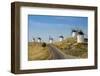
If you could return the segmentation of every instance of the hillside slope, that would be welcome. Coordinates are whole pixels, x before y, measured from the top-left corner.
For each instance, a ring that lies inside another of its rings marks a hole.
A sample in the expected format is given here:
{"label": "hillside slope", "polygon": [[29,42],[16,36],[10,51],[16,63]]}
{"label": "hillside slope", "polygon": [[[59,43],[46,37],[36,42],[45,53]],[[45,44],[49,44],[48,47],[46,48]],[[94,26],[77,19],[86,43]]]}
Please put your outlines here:
{"label": "hillside slope", "polygon": [[88,56],[88,44],[86,43],[77,43],[76,39],[74,38],[70,38],[72,37],[68,38],[60,42],[55,42],[54,45],[66,54],[69,55],[75,56],[81,58],[87,58]]}

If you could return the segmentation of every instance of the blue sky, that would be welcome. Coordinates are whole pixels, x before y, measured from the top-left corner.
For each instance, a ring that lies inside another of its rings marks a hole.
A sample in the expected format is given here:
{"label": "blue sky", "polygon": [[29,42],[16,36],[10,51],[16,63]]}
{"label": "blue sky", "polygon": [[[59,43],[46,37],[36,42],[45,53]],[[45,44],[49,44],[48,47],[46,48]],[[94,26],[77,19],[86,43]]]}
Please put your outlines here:
{"label": "blue sky", "polygon": [[53,37],[55,41],[57,40],[60,35],[62,35],[66,38],[71,36],[71,30],[75,28],[76,30],[76,28],[81,29],[87,36],[88,24],[88,18],[86,17],[82,17],[68,16],[57,16],[43,15],[28,15],[28,39],[29,43],[31,41],[33,37],[36,38],[41,37],[43,41],[49,42],[48,41],[49,36]]}

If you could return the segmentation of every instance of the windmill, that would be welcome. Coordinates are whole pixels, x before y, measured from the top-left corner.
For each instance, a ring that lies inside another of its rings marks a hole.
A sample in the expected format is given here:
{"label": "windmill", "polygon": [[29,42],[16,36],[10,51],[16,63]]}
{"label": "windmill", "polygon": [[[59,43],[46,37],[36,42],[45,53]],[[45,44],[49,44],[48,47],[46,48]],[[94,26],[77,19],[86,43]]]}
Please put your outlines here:
{"label": "windmill", "polygon": [[72,29],[71,34],[73,38],[76,38],[77,36],[78,28],[76,27]]}
{"label": "windmill", "polygon": [[77,39],[77,43],[84,43],[84,34],[82,30],[78,30]]}
{"label": "windmill", "polygon": [[33,36],[32,41],[33,42],[35,42],[35,38]]}
{"label": "windmill", "polygon": [[49,36],[49,43],[53,43],[53,38]]}
{"label": "windmill", "polygon": [[38,42],[40,43],[42,39],[39,37],[38,38]]}
{"label": "windmill", "polygon": [[63,41],[64,38],[62,34],[60,37],[59,35],[59,41]]}

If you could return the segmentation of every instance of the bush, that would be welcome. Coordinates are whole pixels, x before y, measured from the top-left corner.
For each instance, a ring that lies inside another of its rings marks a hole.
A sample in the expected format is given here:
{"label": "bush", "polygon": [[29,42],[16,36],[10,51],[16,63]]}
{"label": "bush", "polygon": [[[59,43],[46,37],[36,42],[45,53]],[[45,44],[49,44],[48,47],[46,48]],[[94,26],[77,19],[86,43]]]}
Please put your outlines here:
{"label": "bush", "polygon": [[46,42],[42,43],[42,47],[46,47],[46,43],[44,43]]}

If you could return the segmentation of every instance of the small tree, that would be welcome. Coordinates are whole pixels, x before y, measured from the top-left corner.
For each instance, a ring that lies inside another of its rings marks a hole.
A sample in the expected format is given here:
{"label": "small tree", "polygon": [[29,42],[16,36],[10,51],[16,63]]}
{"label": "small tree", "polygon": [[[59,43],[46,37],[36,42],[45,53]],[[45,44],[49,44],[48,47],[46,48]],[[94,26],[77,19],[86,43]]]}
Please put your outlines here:
{"label": "small tree", "polygon": [[46,43],[44,41],[42,44],[42,47],[46,47]]}

